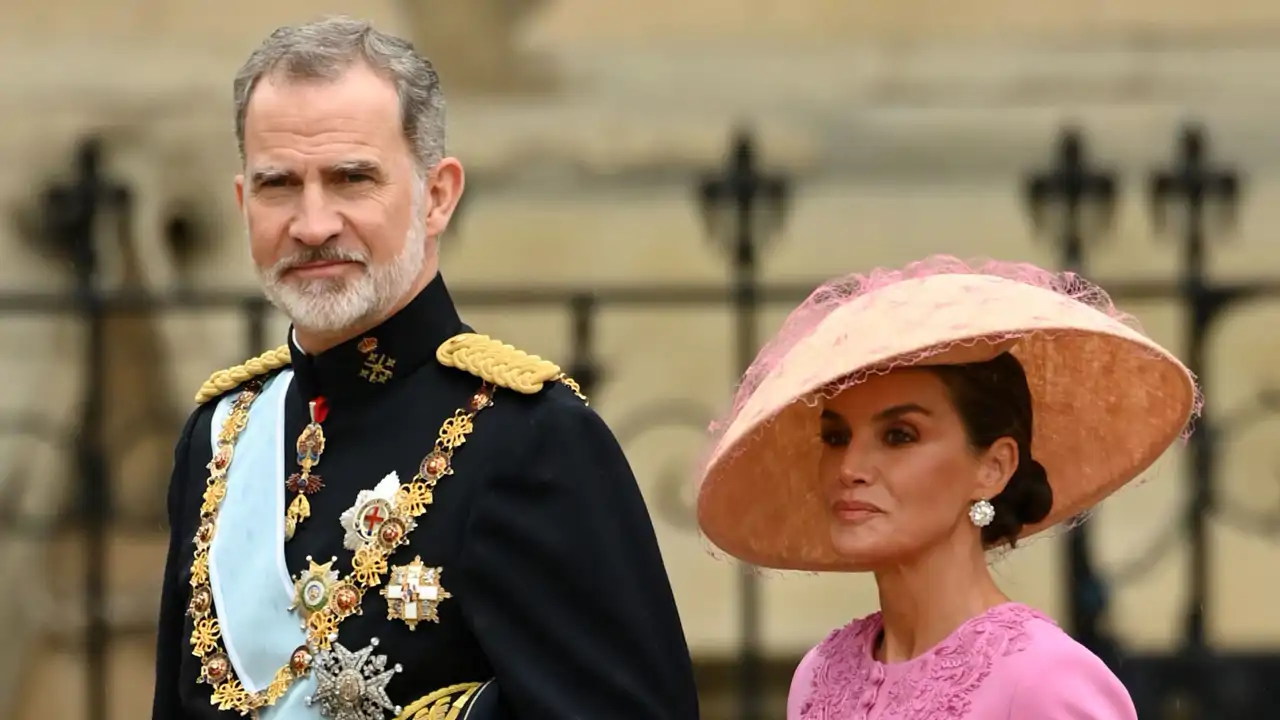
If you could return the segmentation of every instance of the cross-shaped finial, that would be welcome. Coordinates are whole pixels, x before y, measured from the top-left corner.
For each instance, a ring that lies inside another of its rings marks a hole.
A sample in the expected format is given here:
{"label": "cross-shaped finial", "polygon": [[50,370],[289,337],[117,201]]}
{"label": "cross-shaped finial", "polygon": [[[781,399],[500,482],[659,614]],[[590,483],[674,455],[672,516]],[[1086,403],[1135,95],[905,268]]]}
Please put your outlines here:
{"label": "cross-shaped finial", "polygon": [[[782,222],[789,194],[789,180],[782,175],[765,173],[759,166],[755,141],[752,135],[743,129],[735,133],[726,164],[718,172],[704,177],[699,184],[699,199],[710,233],[719,241],[729,246],[739,264],[754,264],[756,244],[773,236]],[[728,233],[724,233],[724,216],[731,212],[732,226]]]}
{"label": "cross-shaped finial", "polygon": [[94,245],[94,230],[99,211],[105,207],[119,209],[128,203],[128,190],[125,186],[111,183],[103,174],[103,142],[100,137],[90,136],[80,140],[75,149],[73,166],[75,175],[65,184],[55,184],[45,190],[42,197],[43,225],[47,238],[61,252],[67,253],[79,273],[84,276],[90,276],[96,268],[96,255]]}
{"label": "cross-shaped finial", "polygon": [[[1108,226],[1112,219],[1118,193],[1116,173],[1109,169],[1091,165],[1081,130],[1068,126],[1062,132],[1053,164],[1048,169],[1034,173],[1027,179],[1025,187],[1026,199],[1034,227],[1039,230],[1047,226],[1046,215],[1052,214],[1056,221],[1050,231],[1061,244],[1067,266],[1078,266],[1082,263],[1083,244],[1089,231],[1099,231]],[[1087,223],[1088,219],[1096,220],[1094,224]]]}
{"label": "cross-shaped finial", "polygon": [[1236,169],[1210,162],[1207,132],[1200,123],[1188,123],[1183,126],[1177,145],[1177,155],[1171,167],[1154,171],[1151,176],[1150,189],[1154,224],[1159,231],[1167,227],[1170,207],[1181,204],[1188,231],[1203,235],[1207,228],[1203,226],[1209,221],[1204,212],[1211,207],[1219,210],[1218,218],[1225,224],[1233,222],[1240,195],[1240,174]]}

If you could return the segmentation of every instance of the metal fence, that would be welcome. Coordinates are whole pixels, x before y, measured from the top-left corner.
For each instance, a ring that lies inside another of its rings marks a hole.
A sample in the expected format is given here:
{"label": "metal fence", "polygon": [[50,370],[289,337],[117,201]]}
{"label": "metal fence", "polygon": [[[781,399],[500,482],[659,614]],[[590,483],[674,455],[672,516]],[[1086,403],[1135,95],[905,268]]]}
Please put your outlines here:
{"label": "metal fence", "polygon": [[[1088,524],[1070,533],[1068,551],[1069,630],[1108,663],[1129,686],[1143,718],[1175,717],[1224,719],[1270,717],[1280,704],[1280,692],[1265,681],[1280,673],[1280,655],[1227,656],[1210,648],[1205,631],[1209,561],[1206,523],[1212,516],[1247,526],[1254,532],[1280,536],[1280,518],[1226,505],[1214,494],[1225,427],[1240,420],[1209,414],[1190,440],[1192,496],[1183,516],[1131,567],[1103,571],[1094,564]],[[243,317],[246,356],[266,348],[270,308],[262,297],[220,292],[125,293],[104,291],[99,284],[94,232],[104,212],[127,218],[131,201],[129,189],[102,176],[100,142],[90,137],[78,150],[76,179],[45,193],[43,233],[71,259],[77,280],[75,293],[0,293],[0,316],[33,315],[79,319],[88,337],[82,361],[86,390],[77,424],[69,428],[34,428],[23,422],[0,423],[0,432],[42,432],[76,448],[77,520],[84,527],[85,596],[85,649],[90,719],[105,720],[107,701],[106,662],[112,632],[100,601],[106,589],[105,537],[114,518],[107,448],[102,445],[105,321],[108,316],[165,311],[238,311]],[[589,390],[603,377],[595,348],[597,315],[604,308],[733,308],[737,370],[746,367],[759,347],[759,316],[765,306],[794,306],[818,284],[765,285],[759,277],[759,250],[785,219],[793,182],[759,167],[751,134],[735,134],[725,167],[696,181],[691,198],[705,211],[708,234],[721,245],[732,272],[729,284],[700,286],[652,284],[617,287],[461,288],[454,298],[465,307],[555,308],[565,313],[571,328],[570,372]],[[1207,342],[1217,320],[1244,300],[1280,297],[1280,280],[1219,284],[1206,277],[1206,248],[1242,197],[1243,180],[1235,169],[1210,158],[1205,129],[1191,124],[1182,130],[1174,160],[1145,179],[1156,227],[1177,237],[1184,258],[1179,278],[1173,282],[1095,278],[1118,302],[1158,299],[1181,302],[1187,310],[1186,346],[1180,354],[1201,379],[1208,378]],[[1064,269],[1087,270],[1087,248],[1106,226],[1123,184],[1116,172],[1090,162],[1082,129],[1065,129],[1051,168],[1031,174],[1010,191],[1024,192],[1033,226],[1057,244]],[[1171,655],[1130,654],[1106,629],[1109,590],[1148,568],[1148,561],[1182,540],[1190,544],[1192,558],[1182,647]],[[739,718],[763,719],[759,589],[756,576],[744,567],[740,575]],[[660,401],[620,424],[622,442],[656,425],[706,422],[697,406]],[[687,526],[690,511],[671,487],[653,510]],[[30,533],[47,530],[10,515],[4,527]],[[1260,409],[1280,407],[1280,392],[1260,392]],[[129,233],[127,221],[120,220],[119,232]]]}

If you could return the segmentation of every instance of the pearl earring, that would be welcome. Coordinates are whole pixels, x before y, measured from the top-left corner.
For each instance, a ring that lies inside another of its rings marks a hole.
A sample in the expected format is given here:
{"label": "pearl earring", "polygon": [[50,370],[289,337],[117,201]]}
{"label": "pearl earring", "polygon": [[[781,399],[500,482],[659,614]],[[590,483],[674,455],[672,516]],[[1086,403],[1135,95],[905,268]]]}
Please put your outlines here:
{"label": "pearl earring", "polygon": [[989,501],[984,499],[973,502],[969,510],[969,516],[973,525],[980,528],[988,526],[993,520],[995,515],[995,510],[993,506]]}

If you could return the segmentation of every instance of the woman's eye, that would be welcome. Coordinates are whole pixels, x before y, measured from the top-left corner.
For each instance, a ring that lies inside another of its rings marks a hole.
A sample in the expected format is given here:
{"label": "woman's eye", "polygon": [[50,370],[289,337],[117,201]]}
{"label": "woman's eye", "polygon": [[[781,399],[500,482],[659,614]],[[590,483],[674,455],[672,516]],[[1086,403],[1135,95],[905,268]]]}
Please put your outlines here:
{"label": "woman's eye", "polygon": [[916,438],[914,434],[902,428],[891,428],[885,432],[884,437],[885,443],[891,446],[895,446],[907,444],[914,442]]}
{"label": "woman's eye", "polygon": [[823,430],[820,434],[821,439],[824,444],[831,447],[845,447],[850,441],[850,433],[846,430]]}

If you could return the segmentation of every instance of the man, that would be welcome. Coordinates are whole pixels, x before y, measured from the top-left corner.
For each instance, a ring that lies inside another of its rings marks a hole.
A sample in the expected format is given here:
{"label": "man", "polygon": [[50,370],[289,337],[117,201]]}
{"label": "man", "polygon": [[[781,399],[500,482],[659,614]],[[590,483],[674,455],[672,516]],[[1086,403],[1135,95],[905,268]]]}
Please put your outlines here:
{"label": "man", "polygon": [[687,720],[699,715],[690,658],[653,529],[630,468],[611,433],[557,366],[471,332],[459,318],[438,270],[437,244],[464,189],[463,166],[444,154],[443,100],[433,68],[405,42],[347,18],[278,29],[252,54],[235,80],[236,127],[245,169],[234,183],[265,294],[293,321],[287,345],[209,378],[177,445],[168,504],[172,529],[160,618],[154,719],[256,716],[271,720],[500,717],[522,720]]}

